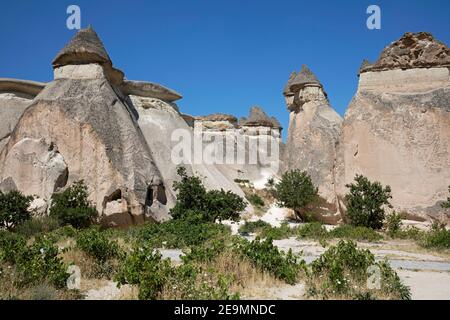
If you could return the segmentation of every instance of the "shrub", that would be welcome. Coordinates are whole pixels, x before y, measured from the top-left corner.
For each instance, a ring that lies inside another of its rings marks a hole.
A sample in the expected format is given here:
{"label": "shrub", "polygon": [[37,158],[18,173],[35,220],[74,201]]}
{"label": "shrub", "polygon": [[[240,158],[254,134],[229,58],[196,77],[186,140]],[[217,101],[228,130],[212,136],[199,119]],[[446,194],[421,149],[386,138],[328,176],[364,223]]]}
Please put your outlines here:
{"label": "shrub", "polygon": [[240,212],[244,210],[246,206],[243,198],[235,194],[230,191],[225,191],[223,189],[219,190],[212,190],[207,192],[206,196],[206,200],[205,207],[203,211],[207,221],[212,222],[230,219],[234,221],[238,221],[240,216]]}
{"label": "shrub", "polygon": [[24,196],[21,192],[17,191],[11,191],[7,193],[0,192],[0,228],[5,228],[9,230],[13,229],[25,221],[31,218],[30,212],[28,210],[29,206],[34,197],[29,196]]}
{"label": "shrub", "polygon": [[389,236],[393,237],[398,234],[398,233],[401,229],[401,216],[394,211],[389,215],[386,218],[386,230]]}
{"label": "shrub", "polygon": [[265,203],[263,199],[258,195],[254,193],[253,193],[249,195],[248,194],[247,199],[252,205],[261,207],[265,205]]}
{"label": "shrub", "polygon": [[247,221],[241,226],[240,227],[238,231],[242,234],[257,233],[261,232],[262,229],[271,227],[272,226],[268,223],[262,220],[258,220],[256,221]]}
{"label": "shrub", "polygon": [[298,170],[292,170],[283,174],[280,182],[276,186],[275,196],[276,196],[279,205],[293,209],[298,217],[303,219],[305,217],[300,213],[306,206],[316,200],[318,196],[318,189],[313,184],[309,175],[304,171],[302,172]]}
{"label": "shrub", "polygon": [[45,280],[47,280],[52,284],[59,288],[64,287],[69,276],[63,263],[60,257],[58,257],[58,247],[47,238],[44,236],[36,239],[34,243],[20,251],[16,259],[16,267],[20,273],[21,283],[23,285],[39,284]]}
{"label": "shrub", "polygon": [[170,275],[173,271],[170,265],[170,259],[162,259],[162,256],[159,251],[155,251],[150,245],[145,244],[142,246],[136,246],[132,253],[128,254],[119,271],[115,278],[119,285],[127,284],[138,285],[139,287],[139,292],[138,296],[140,300],[156,299],[158,295],[162,290]]}
{"label": "shrub", "polygon": [[229,219],[237,221],[239,217],[239,213],[245,209],[245,203],[243,198],[229,191],[219,190],[215,190],[207,191],[199,177],[195,176],[188,176],[184,167],[179,167],[176,173],[181,177],[181,181],[175,182],[173,186],[175,191],[177,191],[177,200],[175,205],[170,212],[174,219],[185,219],[187,215],[194,213],[203,220],[209,222],[215,222],[216,219],[221,220]]}
{"label": "shrub", "polygon": [[372,183],[365,177],[361,175],[356,175],[354,184],[347,184],[346,187],[350,189],[350,193],[345,196],[345,198],[347,205],[347,215],[352,225],[368,227],[374,229],[379,229],[382,227],[385,214],[384,205],[391,207],[388,199],[392,198],[390,186],[383,187],[379,182]]}
{"label": "shrub", "polygon": [[287,222],[282,222],[284,223],[281,223],[280,227],[273,227],[269,225],[261,230],[260,234],[259,234],[261,238],[270,238],[274,240],[286,239],[287,238],[296,234],[296,230],[295,228],[291,228]]}
{"label": "shrub", "polygon": [[94,258],[99,262],[103,263],[109,259],[118,258],[120,254],[119,246],[117,242],[109,240],[106,235],[95,228],[91,228],[83,231],[78,234],[76,238],[76,243],[78,248],[79,248],[90,256]]}
{"label": "shrub", "polygon": [[382,239],[382,235],[370,228],[360,226],[344,225],[340,225],[334,229],[329,232],[329,236],[333,238],[341,238],[362,241],[362,240],[372,242],[378,241]]}
{"label": "shrub", "polygon": [[[441,208],[450,208],[450,195],[444,203],[443,202],[441,206],[443,207]],[[448,190],[450,193],[450,187],[449,185]]]}
{"label": "shrub", "polygon": [[206,223],[199,219],[195,219],[195,213],[191,213],[191,218],[180,220],[172,220],[159,224],[147,224],[137,230],[133,237],[139,242],[145,241],[154,247],[180,248],[199,245],[211,239],[219,238],[223,238],[229,235],[230,233],[229,227],[221,224],[210,223]]}
{"label": "shrub", "polygon": [[191,262],[210,262],[214,260],[218,255],[224,251],[225,247],[225,243],[220,240],[213,240],[198,246],[194,246],[187,251],[185,253],[181,258],[184,263],[187,264]]}
{"label": "shrub", "polygon": [[304,260],[299,260],[297,256],[293,255],[292,250],[289,250],[287,254],[279,251],[277,247],[273,245],[272,240],[269,238],[261,242],[258,236],[254,241],[250,242],[244,239],[240,239],[236,238],[234,244],[236,252],[249,259],[254,266],[262,270],[265,270],[271,273],[278,278],[285,281],[289,284],[293,284],[297,281],[300,270],[305,269],[305,264]]}
{"label": "shrub", "polygon": [[24,237],[20,235],[6,231],[0,230],[0,262],[4,261],[9,263],[13,265],[16,261],[17,256],[26,245],[26,241]]}
{"label": "shrub", "polygon": [[439,227],[427,232],[422,234],[422,237],[419,243],[424,247],[428,248],[445,249],[450,249],[450,230],[446,230],[445,227]]}
{"label": "shrub", "polygon": [[22,235],[26,237],[30,237],[39,234],[47,233],[57,229],[60,225],[59,220],[53,217],[47,216],[39,217],[24,221],[23,223],[16,228],[15,232]]}
{"label": "shrub", "polygon": [[304,238],[323,239],[327,238],[328,234],[328,233],[324,226],[319,222],[313,222],[305,224],[297,229],[297,234],[299,238]]}
{"label": "shrub", "polygon": [[57,194],[54,194],[52,204],[50,208],[50,215],[57,218],[64,224],[69,224],[76,228],[81,228],[88,227],[93,221],[97,214],[95,207],[91,206],[88,200],[88,190],[83,180],[81,180],[76,182],[71,186],[61,193]]}
{"label": "shrub", "polygon": [[367,287],[367,280],[371,273],[369,267],[376,267],[380,270],[381,297],[386,294],[395,299],[410,299],[409,289],[402,284],[397,274],[392,269],[387,262],[376,262],[373,254],[368,249],[358,249],[354,242],[341,240],[336,246],[332,246],[317,259],[311,263],[311,270],[308,281],[308,292],[310,295],[317,296],[327,299],[333,297],[356,298],[356,299],[367,298],[372,298],[376,295],[380,294],[376,289],[371,289]]}

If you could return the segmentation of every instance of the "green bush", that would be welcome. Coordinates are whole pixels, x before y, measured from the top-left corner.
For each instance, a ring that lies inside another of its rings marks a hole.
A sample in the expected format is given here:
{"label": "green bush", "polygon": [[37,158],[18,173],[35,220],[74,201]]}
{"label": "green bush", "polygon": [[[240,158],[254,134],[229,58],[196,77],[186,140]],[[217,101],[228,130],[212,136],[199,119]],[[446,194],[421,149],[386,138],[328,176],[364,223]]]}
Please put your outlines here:
{"label": "green bush", "polygon": [[252,205],[260,207],[264,206],[265,204],[264,200],[258,195],[254,193],[253,193],[249,195],[248,194],[247,199]]}
{"label": "green bush", "polygon": [[445,227],[437,227],[439,228],[435,228],[428,232],[422,234],[422,238],[421,238],[419,243],[424,247],[428,248],[443,249],[450,249],[450,230],[446,230]]}
{"label": "green bush", "polygon": [[177,200],[175,205],[170,212],[174,219],[184,219],[189,215],[194,213],[199,217],[206,222],[214,222],[217,220],[223,220],[230,219],[235,221],[239,220],[240,212],[244,210],[246,206],[243,198],[229,191],[219,190],[215,190],[207,191],[199,177],[195,176],[188,176],[184,167],[179,167],[177,171],[182,180],[178,182],[174,182],[173,188],[177,193]]}
{"label": "green bush", "polygon": [[26,246],[26,239],[22,236],[17,234],[2,230],[0,230],[0,262],[7,262],[13,265],[16,261],[17,256],[22,249]]}
{"label": "green bush", "polygon": [[370,228],[360,226],[344,225],[340,225],[334,229],[329,232],[329,236],[332,238],[339,238],[373,242],[381,240],[383,238],[382,235]]}
{"label": "green bush", "polygon": [[376,262],[373,254],[368,249],[358,249],[354,242],[341,240],[336,246],[332,246],[317,259],[311,263],[311,270],[308,280],[308,293],[313,296],[318,296],[326,299],[334,297],[354,298],[359,299],[363,297],[373,297],[373,295],[378,294],[377,289],[371,289],[367,287],[367,280],[371,273],[369,267],[374,267],[380,269],[380,281],[382,294],[388,294],[390,298],[399,299],[410,299],[409,289],[402,284],[397,274],[392,269],[387,262]]}
{"label": "green bush", "polygon": [[328,233],[324,226],[319,222],[311,222],[299,227],[297,230],[297,234],[298,238],[308,238],[317,239],[319,240],[324,239],[328,237]]}
{"label": "green bush", "polygon": [[186,264],[193,262],[212,262],[218,255],[224,251],[225,245],[224,241],[218,240],[213,240],[208,242],[201,245],[192,247],[188,250],[183,253],[185,254],[181,256],[182,261]]}
{"label": "green bush", "polygon": [[247,221],[241,226],[240,226],[238,231],[242,234],[257,233],[261,232],[262,229],[266,228],[270,228],[271,226],[270,224],[262,220],[259,220],[255,221]]}
{"label": "green bush", "polygon": [[350,189],[350,193],[345,196],[345,198],[347,205],[347,215],[352,225],[368,227],[374,229],[380,229],[383,225],[385,214],[384,206],[392,207],[391,206],[388,199],[392,198],[390,186],[383,187],[379,182],[372,183],[365,177],[361,175],[356,175],[354,184],[347,184],[346,187]]}
{"label": "green bush", "polygon": [[173,270],[168,259],[162,259],[162,256],[159,251],[155,251],[152,246],[145,244],[144,245],[135,247],[132,253],[128,254],[116,276],[115,279],[120,285],[129,284],[139,286],[139,292],[138,297],[142,300],[156,299],[166,283]]}
{"label": "green bush", "polygon": [[270,238],[274,240],[279,240],[288,238],[295,235],[297,233],[296,228],[291,228],[287,222],[282,222],[284,223],[281,223],[280,227],[273,227],[269,225],[268,227],[262,228],[262,229],[259,235],[262,238]]}
{"label": "green bush", "polygon": [[25,221],[20,225],[16,228],[15,232],[24,236],[28,238],[35,235],[46,233],[50,232],[59,228],[60,224],[59,220],[49,216],[42,217],[38,217],[30,219]]}
{"label": "green bush", "polygon": [[21,285],[33,285],[41,283],[46,280],[58,288],[64,287],[69,276],[69,275],[66,271],[66,266],[62,263],[62,259],[58,255],[58,248],[54,243],[44,236],[42,237],[38,237],[33,244],[20,250],[16,258],[16,266],[20,274],[21,282],[20,280]]}
{"label": "green bush", "polygon": [[7,193],[0,192],[0,228],[5,228],[9,230],[12,230],[19,225],[32,217],[28,209],[29,206],[34,197],[29,196],[24,196],[21,192],[17,191],[11,191]]}
{"label": "green bush", "polygon": [[261,242],[258,236],[254,241],[250,242],[244,239],[235,238],[234,246],[237,253],[250,260],[255,267],[269,272],[278,278],[289,284],[295,284],[298,278],[299,272],[305,268],[305,261],[298,258],[297,256],[293,255],[292,250],[289,250],[287,254],[279,251],[277,247],[273,245],[272,240],[269,238]]}
{"label": "green bush", "polygon": [[61,193],[54,194],[52,204],[50,208],[50,215],[60,220],[64,224],[69,224],[76,228],[84,228],[89,226],[94,220],[97,215],[96,209],[88,202],[88,190],[83,180],[81,180],[76,182],[71,186]]}
{"label": "green bush", "polygon": [[275,187],[275,196],[278,201],[278,205],[293,209],[299,218],[304,219],[304,214],[302,214],[302,209],[313,202],[318,199],[318,188],[314,186],[309,175],[304,171],[302,172],[298,170],[292,170],[283,174],[280,182]]}
{"label": "green bush", "polygon": [[132,237],[139,242],[147,242],[154,247],[180,248],[199,245],[209,240],[217,238],[226,238],[230,233],[229,227],[221,224],[203,222],[200,218],[196,218],[193,212],[188,219],[175,219],[159,224],[147,224],[139,228]]}
{"label": "green bush", "polygon": [[401,216],[394,211],[389,215],[386,218],[386,231],[389,236],[394,237],[398,234],[401,229]]}
{"label": "green bush", "polygon": [[78,233],[76,240],[77,247],[95,259],[99,262],[104,262],[110,259],[117,258],[120,256],[120,251],[118,243],[115,241],[109,240],[107,236],[96,228],[91,228]]}

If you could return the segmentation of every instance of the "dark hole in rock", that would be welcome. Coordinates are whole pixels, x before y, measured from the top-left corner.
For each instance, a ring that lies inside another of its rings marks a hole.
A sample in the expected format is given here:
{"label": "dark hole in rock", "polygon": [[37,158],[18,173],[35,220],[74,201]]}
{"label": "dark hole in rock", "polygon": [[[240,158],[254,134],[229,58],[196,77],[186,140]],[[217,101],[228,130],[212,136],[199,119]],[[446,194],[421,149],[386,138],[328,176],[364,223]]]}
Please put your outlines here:
{"label": "dark hole in rock", "polygon": [[167,203],[167,199],[165,189],[166,188],[162,185],[156,185],[158,186],[152,185],[154,186],[149,186],[147,190],[146,199],[145,205],[148,207],[152,206],[154,199],[158,200],[158,202],[164,205],[168,204]]}
{"label": "dark hole in rock", "polygon": [[116,201],[122,199],[122,193],[121,189],[117,189],[108,196],[105,197],[103,203],[103,208],[106,208],[106,204],[109,202]]}
{"label": "dark hole in rock", "polygon": [[57,192],[59,190],[63,188],[67,185],[69,175],[69,171],[67,167],[66,167],[63,173],[59,176],[55,182],[54,188],[53,192]]}

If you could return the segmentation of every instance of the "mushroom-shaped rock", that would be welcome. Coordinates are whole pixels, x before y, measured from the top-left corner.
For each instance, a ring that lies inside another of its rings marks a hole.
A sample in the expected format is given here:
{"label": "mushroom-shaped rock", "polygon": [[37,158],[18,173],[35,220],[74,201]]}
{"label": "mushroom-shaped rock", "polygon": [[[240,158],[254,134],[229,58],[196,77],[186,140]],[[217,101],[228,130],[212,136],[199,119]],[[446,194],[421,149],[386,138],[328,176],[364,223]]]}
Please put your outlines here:
{"label": "mushroom-shaped rock", "polygon": [[182,95],[181,95],[175,91],[156,83],[140,81],[134,81],[126,80],[122,83],[121,88],[122,92],[127,95],[134,95],[138,96],[145,97],[157,98],[167,102],[173,102],[182,98]]}
{"label": "mushroom-shaped rock", "polygon": [[71,40],[57,55],[52,63],[54,68],[67,65],[88,64],[92,63],[105,64],[112,64],[109,56],[106,51],[102,42],[95,31],[90,26],[77,32],[75,36]]}
{"label": "mushroom-shaped rock", "polygon": [[14,79],[10,78],[0,78],[0,92],[7,92],[22,93],[33,97],[37,95],[45,87],[46,83],[39,82],[27,80]]}
{"label": "mushroom-shaped rock", "polygon": [[311,86],[322,86],[320,82],[317,78],[312,72],[306,65],[302,65],[300,72],[296,75],[294,79],[288,81],[288,83],[290,82],[288,91],[289,90],[291,92],[295,92],[308,85]]}
{"label": "mushroom-shaped rock", "polygon": [[253,106],[250,110],[248,119],[244,117],[240,119],[240,125],[243,126],[261,126],[281,129],[281,126],[277,119],[273,117],[269,117],[259,106]]}

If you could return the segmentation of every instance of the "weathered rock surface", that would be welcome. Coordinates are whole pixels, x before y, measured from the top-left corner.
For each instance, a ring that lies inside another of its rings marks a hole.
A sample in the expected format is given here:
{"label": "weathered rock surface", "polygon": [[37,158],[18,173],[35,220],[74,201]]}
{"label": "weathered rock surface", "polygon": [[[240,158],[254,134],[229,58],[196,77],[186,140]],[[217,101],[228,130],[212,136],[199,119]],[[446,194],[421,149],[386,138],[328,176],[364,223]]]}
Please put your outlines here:
{"label": "weathered rock surface", "polygon": [[1,118],[0,127],[0,151],[8,140],[10,135],[22,114],[31,102],[34,97],[45,87],[44,83],[31,81],[5,78],[0,78],[0,120]]}
{"label": "weathered rock surface", "polygon": [[[287,106],[290,111],[290,119],[286,147],[284,151],[283,171],[297,169],[308,172],[314,184],[318,187],[320,196],[327,201],[323,205],[326,210],[320,211],[318,217],[331,223],[336,223],[340,215],[332,214],[338,211],[335,184],[335,171],[336,147],[339,137],[340,126],[342,119],[330,106],[326,94],[316,76],[304,65],[300,72],[294,76],[292,75],[284,91]],[[331,212],[331,217],[327,215],[326,211]]]}
{"label": "weathered rock surface", "polygon": [[[165,205],[160,203],[166,198],[163,179],[154,161],[153,156],[136,121],[137,112],[125,102],[126,97],[113,85],[109,72],[114,69],[99,39],[91,28],[79,32],[69,44],[58,55],[54,62],[55,78],[37,95],[21,117],[0,154],[0,187],[4,189],[14,187],[27,194],[33,194],[48,201],[53,192],[71,184],[75,181],[83,179],[88,186],[89,197],[101,215],[115,218],[108,222],[115,225],[149,219],[160,220],[168,217]],[[114,212],[116,208],[108,203],[121,200],[127,207],[127,212]],[[61,178],[62,164],[65,164],[65,179]],[[151,212],[156,206],[159,211]]]}
{"label": "weathered rock surface", "polygon": [[435,39],[430,33],[424,32],[413,33],[409,32],[403,35],[400,39],[392,43],[383,50],[378,60],[373,64],[366,62],[361,67],[360,73],[371,71],[380,71],[398,69],[403,69],[424,68],[450,66],[450,49],[443,43]]}
{"label": "weathered rock surface", "polygon": [[137,96],[155,98],[168,102],[173,102],[182,98],[180,94],[171,89],[165,87],[159,84],[149,82],[137,81],[124,80],[120,88],[123,93],[127,95],[133,95]]}
{"label": "weathered rock surface", "polygon": [[202,177],[205,185],[209,189],[221,189],[230,190],[237,194],[244,196],[243,192],[230,178],[226,176],[219,170],[215,164],[197,163],[193,157],[194,153],[194,135],[193,128],[188,125],[175,104],[166,102],[157,98],[137,96],[131,95],[129,103],[137,110],[138,116],[138,123],[150,148],[155,156],[155,162],[160,171],[164,181],[165,187],[172,191],[167,193],[169,207],[174,204],[175,199],[174,194],[172,187],[174,182],[179,180],[177,173],[177,168],[178,164],[172,159],[172,152],[180,141],[181,134],[184,138],[189,140],[188,146],[189,152],[192,157],[187,156],[189,161],[183,165],[189,174],[196,174]]}
{"label": "weathered rock surface", "polygon": [[[441,218],[443,211],[439,204],[447,197],[450,180],[450,87],[448,63],[449,51],[445,45],[434,40],[431,35],[424,33],[407,34],[384,50],[375,67],[360,74],[359,87],[348,108],[344,120],[338,149],[337,170],[337,190],[341,199],[347,191],[344,184],[352,182],[356,174],[362,174],[385,185],[391,185],[393,198],[391,202],[397,211],[402,211],[425,218],[430,217]],[[399,58],[399,49],[405,49],[404,59]]]}

